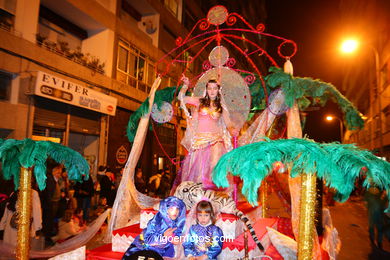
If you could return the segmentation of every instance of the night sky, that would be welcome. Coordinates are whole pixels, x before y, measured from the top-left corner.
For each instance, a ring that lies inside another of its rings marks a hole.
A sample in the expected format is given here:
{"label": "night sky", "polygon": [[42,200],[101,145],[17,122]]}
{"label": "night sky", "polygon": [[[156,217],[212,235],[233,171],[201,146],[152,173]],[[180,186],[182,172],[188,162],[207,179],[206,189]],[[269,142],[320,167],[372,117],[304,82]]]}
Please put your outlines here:
{"label": "night sky", "polygon": [[[294,67],[294,75],[301,77],[310,77],[333,83],[340,91],[342,75],[342,58],[338,51],[340,39],[341,29],[339,7],[339,1],[334,0],[322,1],[305,1],[267,0],[267,20],[264,22],[266,26],[266,32],[286,38],[290,39],[296,42],[298,46],[298,52],[291,60]],[[320,142],[340,141],[339,121],[328,122],[324,119],[327,114],[332,114],[341,117],[341,113],[334,103],[330,103],[323,108],[315,108],[316,110],[308,112],[304,134],[308,134],[308,137]],[[284,64],[281,59],[278,64]]]}

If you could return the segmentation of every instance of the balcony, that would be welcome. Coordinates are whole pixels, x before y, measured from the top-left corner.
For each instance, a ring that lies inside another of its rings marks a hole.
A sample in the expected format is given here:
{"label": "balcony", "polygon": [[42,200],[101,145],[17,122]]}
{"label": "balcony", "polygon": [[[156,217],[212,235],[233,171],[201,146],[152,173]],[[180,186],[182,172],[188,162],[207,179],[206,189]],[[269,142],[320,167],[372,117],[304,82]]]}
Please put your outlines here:
{"label": "balcony", "polygon": [[47,40],[43,35],[37,34],[36,37],[37,41],[37,45],[59,55],[79,64],[84,66],[92,70],[101,74],[105,74],[104,68],[106,63],[99,61],[101,60],[97,57],[92,56],[88,53],[84,53],[81,51],[81,47],[77,47],[73,50],[70,49],[68,42],[62,41],[55,42]]}

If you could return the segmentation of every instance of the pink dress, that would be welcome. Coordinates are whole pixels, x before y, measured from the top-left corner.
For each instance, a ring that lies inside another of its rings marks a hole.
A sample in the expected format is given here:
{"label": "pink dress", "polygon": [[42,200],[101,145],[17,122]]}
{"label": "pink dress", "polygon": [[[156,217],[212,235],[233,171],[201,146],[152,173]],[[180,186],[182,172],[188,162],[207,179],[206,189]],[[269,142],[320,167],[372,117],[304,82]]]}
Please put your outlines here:
{"label": "pink dress", "polygon": [[189,152],[183,163],[181,171],[174,183],[177,185],[184,181],[202,182],[204,189],[217,189],[217,188],[212,181],[212,171],[221,156],[232,149],[231,138],[226,128],[222,114],[213,110],[210,108],[199,108],[199,98],[186,97],[185,102],[196,106],[193,110],[191,118],[187,116],[187,129],[182,144]]}

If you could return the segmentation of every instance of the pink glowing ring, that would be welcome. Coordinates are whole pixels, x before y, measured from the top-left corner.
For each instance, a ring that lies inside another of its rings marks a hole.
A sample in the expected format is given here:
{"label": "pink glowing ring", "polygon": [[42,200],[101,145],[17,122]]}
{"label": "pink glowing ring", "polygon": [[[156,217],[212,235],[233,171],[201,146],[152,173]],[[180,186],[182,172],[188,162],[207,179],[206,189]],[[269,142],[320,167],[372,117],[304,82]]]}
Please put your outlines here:
{"label": "pink glowing ring", "polygon": [[210,67],[212,67],[210,62],[207,60],[203,62],[202,66],[203,70],[207,71],[208,70],[212,68]]}
{"label": "pink glowing ring", "polygon": [[226,22],[226,23],[228,26],[232,26],[237,22],[237,18],[235,14],[230,14],[227,19]]}
{"label": "pink glowing ring", "polygon": [[202,20],[204,21],[201,21],[199,25],[199,29],[205,31],[203,30],[207,30],[209,28],[210,24],[208,21]]}
{"label": "pink glowing ring", "polygon": [[236,65],[236,60],[233,58],[229,58],[226,63],[226,66],[230,68],[234,67],[235,63]]}
{"label": "pink glowing ring", "polygon": [[[286,40],[282,42],[278,47],[278,55],[283,58],[288,59],[289,59],[295,55],[297,51],[297,45],[294,41],[290,40]],[[283,55],[281,51],[281,48],[285,45],[287,44],[291,44],[293,48],[293,51],[291,55]]]}
{"label": "pink glowing ring", "polygon": [[209,24],[212,24],[216,26],[223,24],[225,22],[228,15],[228,11],[227,11],[226,7],[225,7],[221,5],[217,5],[217,6],[212,7],[209,11],[207,15],[207,20]]}
{"label": "pink glowing ring", "polygon": [[260,33],[263,32],[264,32],[265,29],[265,25],[261,23],[256,26],[256,31]]}
{"label": "pink glowing ring", "polygon": [[182,37],[179,36],[175,41],[176,46],[178,46],[182,45],[182,41],[183,41]]}
{"label": "pink glowing ring", "polygon": [[248,75],[244,78],[245,82],[249,85],[253,84],[256,78],[253,74],[249,74],[251,75]]}

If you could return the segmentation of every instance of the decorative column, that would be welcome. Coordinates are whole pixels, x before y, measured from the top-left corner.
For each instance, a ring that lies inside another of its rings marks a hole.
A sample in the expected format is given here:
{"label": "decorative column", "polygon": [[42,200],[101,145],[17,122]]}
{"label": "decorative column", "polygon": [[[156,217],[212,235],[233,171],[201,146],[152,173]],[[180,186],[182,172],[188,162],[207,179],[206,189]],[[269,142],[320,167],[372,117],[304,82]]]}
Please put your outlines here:
{"label": "decorative column", "polygon": [[31,184],[31,178],[32,172],[30,168],[21,167],[20,174],[20,178],[18,199],[17,203],[18,219],[17,243],[16,252],[16,259],[21,260],[29,260],[30,240],[30,229],[32,197]]}
{"label": "decorative column", "polygon": [[262,218],[266,218],[267,196],[267,182],[264,180],[262,184],[261,191],[261,195],[260,193],[261,198],[262,212],[261,210],[262,216]]}
{"label": "decorative column", "polygon": [[299,222],[298,250],[298,260],[310,260],[312,259],[314,240],[314,232],[315,224],[314,226],[315,216],[316,192],[316,174],[302,174],[302,179],[301,200]]}

